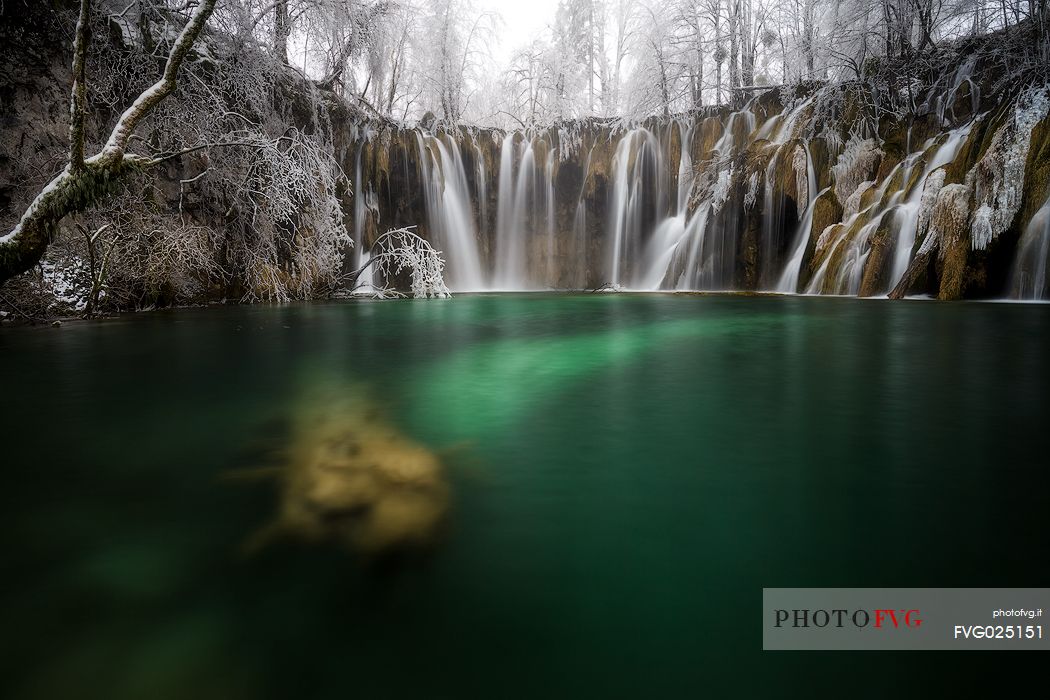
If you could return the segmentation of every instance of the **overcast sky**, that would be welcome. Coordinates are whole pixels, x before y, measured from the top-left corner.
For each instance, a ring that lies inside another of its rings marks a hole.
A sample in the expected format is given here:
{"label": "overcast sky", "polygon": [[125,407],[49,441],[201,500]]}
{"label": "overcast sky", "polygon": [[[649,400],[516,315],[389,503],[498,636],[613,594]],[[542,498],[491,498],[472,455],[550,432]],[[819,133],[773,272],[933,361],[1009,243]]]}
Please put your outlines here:
{"label": "overcast sky", "polygon": [[558,0],[476,0],[479,9],[483,11],[492,11],[501,15],[504,20],[492,48],[494,57],[501,66],[506,64],[513,52],[536,37],[546,34],[545,28],[552,22],[558,5]]}

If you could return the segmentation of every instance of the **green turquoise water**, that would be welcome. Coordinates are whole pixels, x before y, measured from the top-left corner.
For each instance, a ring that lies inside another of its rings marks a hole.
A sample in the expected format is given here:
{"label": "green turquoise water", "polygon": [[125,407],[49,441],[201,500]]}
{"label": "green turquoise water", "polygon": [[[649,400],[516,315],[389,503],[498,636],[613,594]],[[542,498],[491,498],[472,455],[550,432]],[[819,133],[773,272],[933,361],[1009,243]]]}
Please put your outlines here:
{"label": "green turquoise water", "polygon": [[[836,687],[848,697],[882,697],[895,685],[938,694],[966,689],[988,673],[1016,673],[1034,662],[1029,654],[861,653],[762,653],[760,589],[778,586],[1044,586],[1049,584],[1046,426],[1050,417],[1050,306],[735,296],[587,295],[480,295],[441,300],[179,310],[43,329],[1,331],[3,572],[0,582],[0,696],[16,698],[677,697],[813,696]],[[261,442],[281,439],[281,420],[317,385],[378,396],[403,431],[444,453],[455,502],[447,533],[431,555],[391,569],[366,568],[338,546],[277,543],[249,557],[242,546],[276,511],[274,486],[223,481],[225,471],[257,464]]]}

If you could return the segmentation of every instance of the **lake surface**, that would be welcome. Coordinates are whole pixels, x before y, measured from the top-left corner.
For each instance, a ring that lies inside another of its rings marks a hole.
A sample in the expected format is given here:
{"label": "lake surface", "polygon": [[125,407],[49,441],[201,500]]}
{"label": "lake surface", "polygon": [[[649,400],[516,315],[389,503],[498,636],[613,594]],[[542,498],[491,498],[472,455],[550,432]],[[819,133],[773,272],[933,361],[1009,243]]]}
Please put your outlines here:
{"label": "lake surface", "polygon": [[[1035,662],[1032,654],[761,652],[761,588],[781,586],[1044,586],[1050,583],[1047,425],[1050,413],[1050,306],[784,297],[608,295],[480,295],[433,301],[356,301],[316,305],[228,307],[160,312],[53,328],[0,330],[3,445],[0,696],[16,698],[560,697],[811,696],[836,687],[845,697],[884,696],[896,686],[945,694],[987,674],[1012,674]],[[259,443],[276,439],[291,407],[317,386],[378,396],[401,430],[443,454],[454,503],[446,534],[432,554],[392,568],[368,567],[340,546],[278,542],[248,555],[243,544],[275,515],[278,492],[270,483],[232,483],[223,475],[257,463]]]}

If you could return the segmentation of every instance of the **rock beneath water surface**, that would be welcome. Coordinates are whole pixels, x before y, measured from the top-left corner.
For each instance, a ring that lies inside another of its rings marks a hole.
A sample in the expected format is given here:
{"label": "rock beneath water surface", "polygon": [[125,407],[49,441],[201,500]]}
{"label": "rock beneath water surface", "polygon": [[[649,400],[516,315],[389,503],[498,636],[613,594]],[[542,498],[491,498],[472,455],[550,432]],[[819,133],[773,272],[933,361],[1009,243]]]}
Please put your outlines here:
{"label": "rock beneath water surface", "polygon": [[312,542],[335,541],[366,556],[382,556],[429,548],[437,540],[449,509],[449,492],[439,455],[404,435],[366,401],[332,395],[314,398],[298,406],[287,441],[280,453],[281,463],[277,468],[253,472],[275,476],[280,484],[280,504],[276,521],[252,539],[252,550],[281,535]]}

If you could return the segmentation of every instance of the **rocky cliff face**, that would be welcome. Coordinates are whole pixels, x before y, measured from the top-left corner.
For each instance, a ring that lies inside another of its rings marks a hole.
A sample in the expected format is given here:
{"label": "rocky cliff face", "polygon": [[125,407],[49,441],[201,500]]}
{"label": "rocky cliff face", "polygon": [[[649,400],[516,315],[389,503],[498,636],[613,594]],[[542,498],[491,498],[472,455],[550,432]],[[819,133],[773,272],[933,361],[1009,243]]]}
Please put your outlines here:
{"label": "rocky cliff face", "polygon": [[[522,131],[407,128],[381,124],[355,125],[346,170],[356,182],[354,236],[367,242],[383,227],[415,224],[446,253],[452,289],[592,288],[606,284],[629,289],[754,290],[862,296],[928,294],[943,298],[1045,295],[1045,272],[1037,290],[1032,280],[1045,265],[1037,245],[1043,234],[1036,216],[1047,200],[1048,101],[1045,85],[1018,90],[1002,83],[1002,74],[973,57],[917,95],[912,115],[873,114],[871,87],[859,84],[769,90],[738,106],[638,124],[586,121]],[[1018,250],[1028,231],[1029,261],[1019,260]]]}

